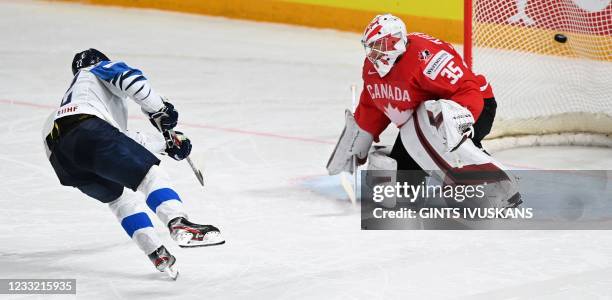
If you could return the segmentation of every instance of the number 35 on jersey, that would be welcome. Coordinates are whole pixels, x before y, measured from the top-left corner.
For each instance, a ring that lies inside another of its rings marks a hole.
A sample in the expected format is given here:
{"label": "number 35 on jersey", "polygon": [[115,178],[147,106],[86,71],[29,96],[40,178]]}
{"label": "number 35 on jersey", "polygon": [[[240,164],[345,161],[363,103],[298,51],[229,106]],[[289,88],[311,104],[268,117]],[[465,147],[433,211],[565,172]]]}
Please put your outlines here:
{"label": "number 35 on jersey", "polygon": [[441,50],[432,58],[423,71],[423,74],[432,80],[434,80],[439,76],[443,77],[448,78],[451,84],[455,85],[458,81],[464,74],[460,67],[455,65],[455,63],[451,60],[455,57],[445,50]]}

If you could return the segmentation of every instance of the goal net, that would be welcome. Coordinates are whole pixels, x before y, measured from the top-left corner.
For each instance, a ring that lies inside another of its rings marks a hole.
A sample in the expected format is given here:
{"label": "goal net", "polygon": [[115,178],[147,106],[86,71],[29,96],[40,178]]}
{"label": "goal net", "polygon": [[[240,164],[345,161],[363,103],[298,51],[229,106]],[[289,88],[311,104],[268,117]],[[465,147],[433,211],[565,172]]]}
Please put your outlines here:
{"label": "goal net", "polygon": [[612,0],[466,0],[465,39],[464,53],[467,63],[471,63],[475,73],[484,74],[491,83],[498,102],[498,113],[488,144],[496,148],[521,146],[574,144],[612,147]]}

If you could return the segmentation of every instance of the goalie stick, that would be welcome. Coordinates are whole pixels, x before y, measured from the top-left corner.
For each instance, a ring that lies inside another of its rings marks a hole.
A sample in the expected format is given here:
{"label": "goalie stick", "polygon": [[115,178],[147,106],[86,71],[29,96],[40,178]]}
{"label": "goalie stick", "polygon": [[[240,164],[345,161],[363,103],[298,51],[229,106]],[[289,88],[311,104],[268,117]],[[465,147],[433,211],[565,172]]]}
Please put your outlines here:
{"label": "goalie stick", "polygon": [[[356,205],[357,196],[358,176],[358,168],[357,159],[354,154],[351,158],[351,162],[353,169],[353,184],[351,184],[347,174],[343,173],[340,178],[342,187],[348,195],[349,199],[353,205]],[[354,114],[357,105],[356,100],[356,85],[351,83],[352,110]]]}

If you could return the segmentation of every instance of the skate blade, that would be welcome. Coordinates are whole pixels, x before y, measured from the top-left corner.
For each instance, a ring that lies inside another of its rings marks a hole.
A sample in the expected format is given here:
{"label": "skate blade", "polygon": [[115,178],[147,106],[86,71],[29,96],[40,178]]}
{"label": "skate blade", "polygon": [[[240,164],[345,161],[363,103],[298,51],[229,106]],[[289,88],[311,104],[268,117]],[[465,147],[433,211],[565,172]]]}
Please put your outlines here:
{"label": "skate blade", "polygon": [[190,240],[185,243],[179,243],[179,246],[183,248],[202,247],[220,245],[225,243],[225,241],[221,235],[222,234],[214,232],[210,232],[205,235],[205,237],[203,241],[194,241]]}
{"label": "skate blade", "polygon": [[162,272],[163,272],[171,279],[175,281],[177,280],[179,273],[178,269],[176,267],[172,266],[173,267],[168,267],[164,268]]}

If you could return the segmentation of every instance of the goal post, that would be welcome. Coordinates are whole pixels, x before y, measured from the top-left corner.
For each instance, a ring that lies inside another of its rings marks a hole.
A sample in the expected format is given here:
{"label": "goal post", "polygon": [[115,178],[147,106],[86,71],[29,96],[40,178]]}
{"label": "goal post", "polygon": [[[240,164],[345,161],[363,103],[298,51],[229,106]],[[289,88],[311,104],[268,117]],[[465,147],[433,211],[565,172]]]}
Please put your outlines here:
{"label": "goal post", "polygon": [[569,144],[599,146],[612,146],[612,0],[464,0],[464,58],[467,65],[476,73],[485,75],[492,85],[498,104],[498,112],[494,126],[487,143],[497,148],[520,146]]}

